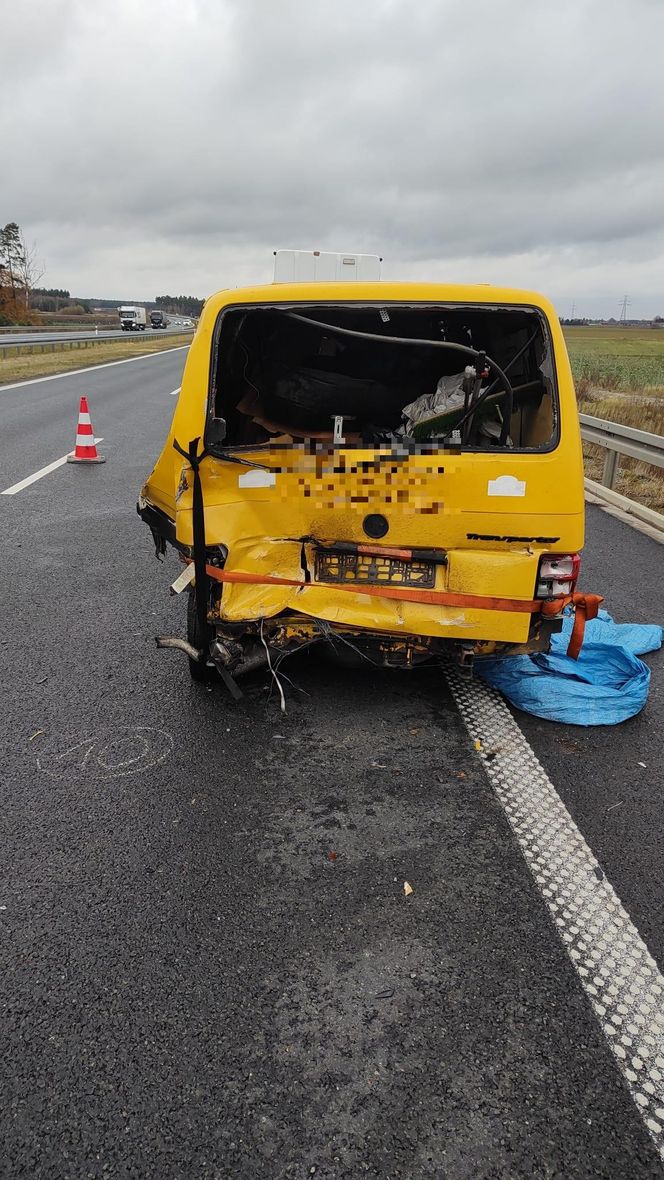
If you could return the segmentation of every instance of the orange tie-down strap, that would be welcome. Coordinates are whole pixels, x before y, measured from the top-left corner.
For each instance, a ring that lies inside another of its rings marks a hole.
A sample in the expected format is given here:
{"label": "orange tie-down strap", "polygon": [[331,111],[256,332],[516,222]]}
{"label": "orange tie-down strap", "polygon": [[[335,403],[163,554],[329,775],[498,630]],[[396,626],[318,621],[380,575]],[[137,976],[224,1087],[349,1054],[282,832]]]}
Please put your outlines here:
{"label": "orange tie-down strap", "polygon": [[575,620],[567,651],[570,657],[577,659],[583,640],[586,620],[596,618],[603,597],[593,594],[573,593],[550,600],[502,598],[377,584],[357,584],[308,582],[271,575],[256,574],[244,571],[230,571],[207,565],[207,574],[213,579],[222,583],[285,586],[305,589],[310,586],[353,593],[424,604],[526,613],[540,613],[546,618],[557,616],[569,605],[575,606]]}

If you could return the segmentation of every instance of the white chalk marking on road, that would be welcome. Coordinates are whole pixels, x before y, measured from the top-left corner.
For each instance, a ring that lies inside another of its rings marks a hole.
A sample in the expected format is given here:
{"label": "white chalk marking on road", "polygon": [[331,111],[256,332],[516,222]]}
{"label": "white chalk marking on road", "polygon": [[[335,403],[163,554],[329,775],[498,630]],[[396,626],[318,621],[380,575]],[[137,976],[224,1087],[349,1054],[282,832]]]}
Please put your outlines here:
{"label": "white chalk marking on road", "polygon": [[176,396],[180,391],[181,387],[179,386],[174,390],[170,392],[169,396]]}
{"label": "white chalk marking on road", "polygon": [[60,753],[54,750],[40,754],[37,760],[37,767],[51,778],[79,781],[83,776],[97,777],[105,780],[137,774],[163,762],[173,750],[174,742],[170,732],[146,726],[111,728],[78,741]]}
{"label": "white chalk marking on road", "polygon": [[[69,455],[74,452],[69,452],[68,454],[56,460],[19,482],[4,490],[0,494],[5,495],[14,495],[21,491],[66,463]],[[95,444],[103,442],[103,437],[95,437]],[[86,435],[86,441],[84,445],[89,445],[89,439]]]}
{"label": "white chalk marking on road", "polygon": [[94,372],[103,369],[137,361],[168,355],[174,352],[188,349],[189,345],[166,349],[161,351],[123,359],[113,362],[107,362],[97,365],[79,369],[71,370],[38,378],[28,379],[24,381],[8,384],[0,384],[0,392],[34,384],[78,375],[84,373]]}
{"label": "white chalk marking on road", "polygon": [[446,670],[450,688],[472,741],[481,743],[480,757],[524,856],[643,1121],[660,1155],[664,1159],[664,979],[639,933],[513,717],[496,691],[479,681],[466,681],[451,667]]}

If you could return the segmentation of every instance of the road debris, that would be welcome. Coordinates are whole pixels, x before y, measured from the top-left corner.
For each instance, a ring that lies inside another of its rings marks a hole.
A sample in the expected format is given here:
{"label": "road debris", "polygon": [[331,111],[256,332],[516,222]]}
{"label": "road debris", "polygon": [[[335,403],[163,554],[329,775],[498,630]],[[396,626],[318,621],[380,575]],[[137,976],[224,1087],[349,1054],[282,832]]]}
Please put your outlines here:
{"label": "road debris", "polygon": [[394,988],[387,988],[375,994],[375,998],[380,1000],[392,998],[394,995]]}
{"label": "road debris", "polygon": [[478,752],[482,750],[482,744],[480,740],[479,739],[475,739],[474,743],[474,747],[477,752],[478,750]]}
{"label": "road debris", "polygon": [[27,740],[32,741],[37,737],[44,733],[44,729],[40,729],[31,735],[31,737]]}
{"label": "road debris", "polygon": [[410,885],[408,881],[404,881],[403,889],[404,891],[404,895],[407,896],[411,895],[413,892],[412,886]]}
{"label": "road debris", "polygon": [[328,851],[327,853],[327,857],[328,861],[336,861],[338,855],[336,851]]}
{"label": "road debris", "polygon": [[622,800],[611,805],[606,809],[607,813],[623,805],[624,801]]}

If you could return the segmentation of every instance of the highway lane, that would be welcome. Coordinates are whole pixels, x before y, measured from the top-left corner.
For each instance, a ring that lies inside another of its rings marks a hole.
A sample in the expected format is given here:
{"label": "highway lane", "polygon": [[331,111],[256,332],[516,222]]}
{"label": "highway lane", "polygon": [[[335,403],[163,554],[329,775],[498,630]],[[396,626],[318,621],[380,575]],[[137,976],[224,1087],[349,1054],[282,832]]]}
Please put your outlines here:
{"label": "highway lane", "polygon": [[[71,450],[74,444],[80,397],[87,395],[95,434],[105,438],[104,447],[116,457],[128,424],[130,431],[133,422],[132,403],[137,399],[143,399],[146,406],[160,406],[164,391],[168,394],[179,385],[187,348],[181,347],[122,362],[90,367],[85,371],[74,371],[46,380],[0,388],[0,492]],[[174,411],[174,399],[166,397],[164,404],[166,410]],[[152,442],[155,426],[150,425],[148,439]]]}
{"label": "highway lane", "polygon": [[148,325],[144,332],[127,332],[120,329],[105,329],[100,328],[98,332],[92,330],[81,330],[75,327],[70,330],[35,332],[22,332],[18,329],[14,332],[0,332],[0,346],[21,343],[30,344],[49,343],[72,340],[103,339],[142,337],[153,335],[172,335],[194,330],[180,325],[171,324],[165,329],[154,330]]}
{"label": "highway lane", "polygon": [[[13,686],[0,723],[7,752],[3,805],[2,922],[4,1159],[8,1175],[271,1176],[514,1177],[662,1177],[663,1169],[440,673],[435,668],[410,675],[342,672],[313,657],[290,662],[286,717],[262,675],[253,680],[241,705],[189,684],[183,657],[154,650],[154,633],[182,631],[184,603],[166,592],[178,565],[154,561],[148,532],[135,515],[135,495],[164,438],[185,353],[102,370],[95,388],[62,389],[64,379],[1,392],[0,462],[18,479],[59,451],[72,401],[86,390],[108,463],[93,469],[63,467],[14,497],[0,497],[9,557],[0,574],[13,623],[0,641],[3,683]],[[663,962],[660,715],[663,660],[657,656],[652,698],[642,716],[617,729],[587,731],[518,717],[521,726],[646,939]],[[655,544],[593,508],[583,577],[588,588],[603,590],[619,618],[656,618],[662,603]],[[38,429],[53,397],[48,429]]]}

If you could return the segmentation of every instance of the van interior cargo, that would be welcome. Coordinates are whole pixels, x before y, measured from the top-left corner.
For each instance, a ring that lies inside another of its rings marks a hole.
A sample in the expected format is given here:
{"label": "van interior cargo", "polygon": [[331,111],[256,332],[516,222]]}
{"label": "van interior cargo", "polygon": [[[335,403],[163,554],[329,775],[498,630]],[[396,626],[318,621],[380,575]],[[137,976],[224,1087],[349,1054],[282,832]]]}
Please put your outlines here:
{"label": "van interior cargo", "polygon": [[213,359],[210,416],[226,421],[224,443],[213,451],[314,442],[342,442],[347,446],[367,447],[386,446],[430,450],[449,445],[478,452],[497,448],[521,451],[550,450],[557,442],[558,411],[551,345],[544,316],[535,309],[523,306],[458,306],[349,304],[269,305],[225,309],[217,323]]}

